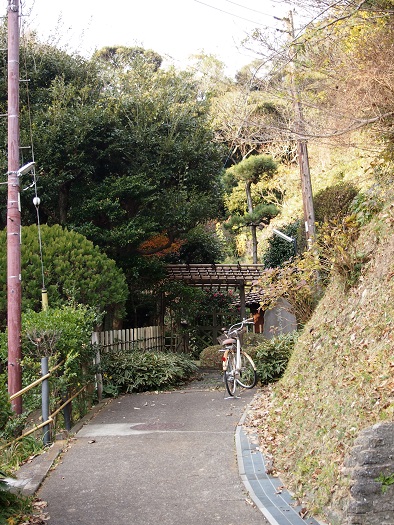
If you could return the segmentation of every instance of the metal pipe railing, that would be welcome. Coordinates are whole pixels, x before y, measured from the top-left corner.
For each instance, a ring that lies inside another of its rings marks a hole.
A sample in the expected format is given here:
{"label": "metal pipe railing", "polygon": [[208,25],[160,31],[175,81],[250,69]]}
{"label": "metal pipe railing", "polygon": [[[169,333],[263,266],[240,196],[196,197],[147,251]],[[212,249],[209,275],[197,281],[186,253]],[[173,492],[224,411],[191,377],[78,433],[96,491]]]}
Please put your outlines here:
{"label": "metal pipe railing", "polygon": [[10,396],[11,401],[27,392],[31,389],[38,385],[43,381],[50,377],[51,374],[65,362],[63,361],[59,363],[54,367],[48,371],[48,374],[39,378],[30,384],[19,391]]}
{"label": "metal pipe railing", "polygon": [[48,370],[48,357],[41,358],[41,370],[42,376],[14,394],[10,396],[10,400],[16,399],[40,384],[42,384],[42,423],[27,431],[17,438],[0,447],[1,451],[12,444],[42,428],[43,428],[43,441],[44,445],[48,445],[51,441],[50,425],[54,424],[54,419],[58,413],[62,410],[87,388],[87,384],[72,395],[51,414],[49,414],[49,385],[48,380],[53,373],[61,366],[64,364],[64,360],[60,362],[55,366]]}

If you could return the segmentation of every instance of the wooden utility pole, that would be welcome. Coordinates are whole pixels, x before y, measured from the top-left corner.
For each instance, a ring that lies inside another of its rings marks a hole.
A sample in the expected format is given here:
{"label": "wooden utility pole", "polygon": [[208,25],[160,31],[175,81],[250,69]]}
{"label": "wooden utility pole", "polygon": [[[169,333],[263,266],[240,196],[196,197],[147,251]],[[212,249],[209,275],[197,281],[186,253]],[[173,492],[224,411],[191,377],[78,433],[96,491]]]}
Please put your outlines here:
{"label": "wooden utility pole", "polygon": [[[21,216],[19,181],[19,175],[18,171],[20,166],[19,151],[20,140],[19,135],[19,0],[8,0],[8,180],[7,219],[7,313],[8,343],[8,391],[10,396],[22,389],[21,354]],[[22,414],[22,398],[18,397],[12,402],[13,410],[18,414]]]}
{"label": "wooden utility pole", "polygon": [[295,36],[294,31],[293,14],[290,10],[289,17],[286,21],[288,25],[288,30],[290,37],[289,51],[290,71],[290,83],[294,107],[295,121],[297,140],[298,160],[300,172],[302,193],[304,216],[306,236],[308,247],[311,247],[315,239],[315,219],[309,163],[308,150],[307,141],[305,137],[305,127],[300,96],[295,79],[295,69],[294,62],[297,52],[293,51]]}

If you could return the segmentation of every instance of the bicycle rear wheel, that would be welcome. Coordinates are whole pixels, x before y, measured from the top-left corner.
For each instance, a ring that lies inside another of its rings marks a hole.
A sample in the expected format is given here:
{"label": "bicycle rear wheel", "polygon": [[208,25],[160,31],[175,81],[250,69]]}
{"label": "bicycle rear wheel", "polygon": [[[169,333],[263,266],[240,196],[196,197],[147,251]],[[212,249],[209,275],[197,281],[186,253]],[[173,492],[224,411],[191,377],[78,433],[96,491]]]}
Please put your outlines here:
{"label": "bicycle rear wheel", "polygon": [[230,396],[234,396],[236,391],[237,384],[236,375],[236,355],[232,352],[228,352],[226,369],[224,372],[224,379],[227,390]]}
{"label": "bicycle rear wheel", "polygon": [[257,381],[257,375],[253,361],[250,356],[246,353],[242,351],[241,354],[241,367],[239,375],[237,377],[237,381],[241,387],[248,389],[252,388],[256,385]]}

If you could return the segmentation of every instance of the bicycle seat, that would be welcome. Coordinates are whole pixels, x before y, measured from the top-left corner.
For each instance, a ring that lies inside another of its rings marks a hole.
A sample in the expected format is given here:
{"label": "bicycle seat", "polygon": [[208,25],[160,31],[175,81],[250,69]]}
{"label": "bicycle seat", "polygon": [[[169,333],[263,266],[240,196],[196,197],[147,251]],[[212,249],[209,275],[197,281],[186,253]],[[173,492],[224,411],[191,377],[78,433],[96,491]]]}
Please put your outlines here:
{"label": "bicycle seat", "polygon": [[231,338],[227,339],[226,339],[221,343],[224,345],[228,345],[235,344],[236,342],[236,340]]}

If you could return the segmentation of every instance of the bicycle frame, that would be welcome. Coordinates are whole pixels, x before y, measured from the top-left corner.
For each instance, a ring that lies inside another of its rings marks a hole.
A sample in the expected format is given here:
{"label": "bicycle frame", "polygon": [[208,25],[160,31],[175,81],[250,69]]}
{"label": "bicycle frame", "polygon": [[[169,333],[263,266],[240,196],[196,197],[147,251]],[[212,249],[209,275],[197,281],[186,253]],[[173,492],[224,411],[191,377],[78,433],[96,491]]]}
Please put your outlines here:
{"label": "bicycle frame", "polygon": [[[253,317],[242,321],[231,326],[226,333],[227,337],[222,343],[224,347],[224,353],[222,358],[224,378],[230,396],[234,396],[236,391],[237,383],[244,388],[252,388],[256,383],[257,379],[256,372],[256,368],[253,361],[247,353],[242,350],[241,336],[245,331],[246,325],[254,323]],[[247,370],[248,366],[251,366],[253,370],[253,381],[249,383],[243,378],[248,375]],[[241,359],[244,358],[244,367]],[[233,358],[235,352],[235,363]],[[242,377],[242,372],[245,375]]]}

